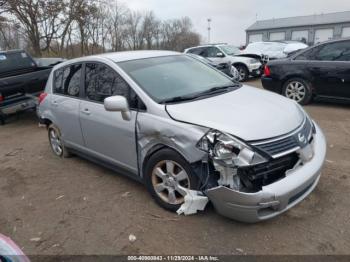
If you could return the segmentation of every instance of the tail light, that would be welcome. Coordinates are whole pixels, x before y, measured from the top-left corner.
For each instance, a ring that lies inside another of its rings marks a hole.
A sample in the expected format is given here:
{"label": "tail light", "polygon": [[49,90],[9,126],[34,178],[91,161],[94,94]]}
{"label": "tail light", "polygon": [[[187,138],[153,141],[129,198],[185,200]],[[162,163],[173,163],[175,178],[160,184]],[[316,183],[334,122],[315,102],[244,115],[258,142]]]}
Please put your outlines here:
{"label": "tail light", "polygon": [[48,94],[44,92],[40,94],[39,97],[39,104],[41,104],[43,102],[47,95]]}
{"label": "tail light", "polygon": [[4,97],[0,92],[0,102],[4,101]]}
{"label": "tail light", "polygon": [[269,67],[266,65],[265,64],[264,71],[264,75],[268,77],[271,76],[271,72]]}

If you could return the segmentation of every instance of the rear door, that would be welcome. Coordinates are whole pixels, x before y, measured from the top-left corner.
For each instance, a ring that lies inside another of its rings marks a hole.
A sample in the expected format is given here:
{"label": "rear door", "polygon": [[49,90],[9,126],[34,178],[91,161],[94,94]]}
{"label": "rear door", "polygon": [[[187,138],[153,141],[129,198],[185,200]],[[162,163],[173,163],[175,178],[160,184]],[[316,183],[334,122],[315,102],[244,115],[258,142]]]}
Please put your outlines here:
{"label": "rear door", "polygon": [[84,145],[81,131],[79,117],[80,98],[82,75],[82,63],[74,64],[59,69],[54,72],[53,87],[53,92],[51,102],[51,106],[54,117],[54,122],[59,128],[64,141],[70,147],[78,148]]}
{"label": "rear door", "polygon": [[84,99],[80,106],[80,121],[86,149],[93,155],[112,164],[120,166],[137,174],[137,158],[135,132],[135,126],[137,111],[131,110],[131,121],[124,120],[120,112],[109,112],[105,110],[103,102],[105,98],[116,95],[120,95],[127,98],[131,109],[134,108],[133,104],[136,95],[123,78],[112,68],[102,63],[91,62],[85,64],[84,91]]}
{"label": "rear door", "polygon": [[310,68],[313,75],[315,83],[314,84],[319,94],[320,95],[336,97],[350,97],[350,41],[341,41],[327,44],[325,44],[319,47],[312,60],[310,63]]}

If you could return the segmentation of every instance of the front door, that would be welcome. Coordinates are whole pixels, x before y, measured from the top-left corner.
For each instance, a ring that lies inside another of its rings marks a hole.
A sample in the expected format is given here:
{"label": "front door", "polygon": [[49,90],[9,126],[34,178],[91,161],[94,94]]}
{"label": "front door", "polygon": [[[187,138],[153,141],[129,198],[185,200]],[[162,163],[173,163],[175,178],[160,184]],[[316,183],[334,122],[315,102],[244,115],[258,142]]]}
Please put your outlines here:
{"label": "front door", "polygon": [[85,63],[85,91],[84,98],[80,105],[80,121],[86,149],[95,156],[111,163],[122,167],[137,174],[137,159],[135,133],[135,126],[137,111],[131,111],[131,121],[124,120],[120,112],[109,112],[105,110],[103,102],[105,98],[115,95],[121,95],[129,98],[130,94],[130,88],[126,81],[120,77],[118,73],[108,66],[101,63]]}

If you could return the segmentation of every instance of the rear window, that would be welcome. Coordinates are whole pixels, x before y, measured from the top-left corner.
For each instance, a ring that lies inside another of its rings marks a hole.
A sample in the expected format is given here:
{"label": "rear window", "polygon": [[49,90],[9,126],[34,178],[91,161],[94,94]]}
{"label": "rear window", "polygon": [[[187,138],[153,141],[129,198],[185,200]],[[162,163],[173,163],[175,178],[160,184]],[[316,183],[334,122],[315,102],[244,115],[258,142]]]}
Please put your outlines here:
{"label": "rear window", "polygon": [[0,53],[0,73],[7,73],[13,71],[21,70],[26,69],[35,69],[36,65],[32,58],[28,56],[26,52],[21,52]]}

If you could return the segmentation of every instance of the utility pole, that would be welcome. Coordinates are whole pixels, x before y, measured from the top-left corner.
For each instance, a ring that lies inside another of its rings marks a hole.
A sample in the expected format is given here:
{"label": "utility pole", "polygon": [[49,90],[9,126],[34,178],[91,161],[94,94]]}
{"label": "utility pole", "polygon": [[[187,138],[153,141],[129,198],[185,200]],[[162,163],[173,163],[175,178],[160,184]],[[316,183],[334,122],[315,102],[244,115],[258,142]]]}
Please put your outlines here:
{"label": "utility pole", "polygon": [[211,27],[211,23],[212,19],[210,18],[207,19],[208,23],[208,43],[209,45],[211,41],[210,40]]}

